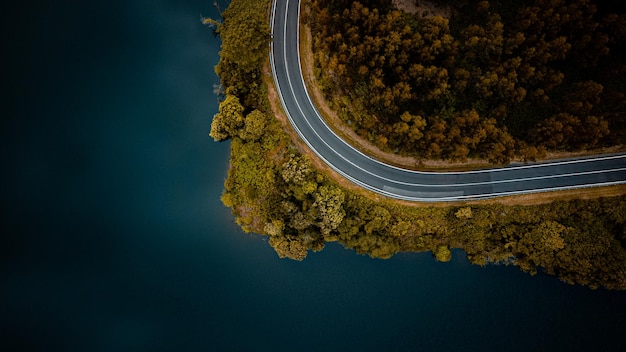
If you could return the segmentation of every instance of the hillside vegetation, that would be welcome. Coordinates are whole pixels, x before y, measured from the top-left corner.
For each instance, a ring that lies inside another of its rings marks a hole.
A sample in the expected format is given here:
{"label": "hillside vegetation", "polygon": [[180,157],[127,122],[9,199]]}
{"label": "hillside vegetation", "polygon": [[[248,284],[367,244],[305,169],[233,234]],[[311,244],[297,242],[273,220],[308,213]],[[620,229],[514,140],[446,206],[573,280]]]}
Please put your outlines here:
{"label": "hillside vegetation", "polygon": [[224,90],[218,113],[214,116],[210,135],[217,141],[231,140],[230,166],[222,199],[223,203],[231,208],[238,224],[245,230],[268,236],[270,244],[280,256],[302,261],[310,251],[322,250],[326,242],[337,241],[361,254],[366,254],[375,258],[388,258],[400,251],[431,251],[435,259],[446,262],[451,259],[450,248],[462,248],[472,263],[482,265],[493,263],[512,265],[532,274],[542,270],[567,282],[612,289],[626,289],[626,196],[586,201],[569,201],[537,206],[474,205],[463,207],[402,206],[391,200],[376,201],[341,187],[326,175],[314,168],[310,160],[296,148],[271,110],[265,80],[270,81],[263,69],[268,54],[269,32],[267,13],[269,1],[233,0],[223,15],[223,21],[205,20],[207,24],[217,24],[217,30],[223,41],[221,59],[216,69],[220,76]]}

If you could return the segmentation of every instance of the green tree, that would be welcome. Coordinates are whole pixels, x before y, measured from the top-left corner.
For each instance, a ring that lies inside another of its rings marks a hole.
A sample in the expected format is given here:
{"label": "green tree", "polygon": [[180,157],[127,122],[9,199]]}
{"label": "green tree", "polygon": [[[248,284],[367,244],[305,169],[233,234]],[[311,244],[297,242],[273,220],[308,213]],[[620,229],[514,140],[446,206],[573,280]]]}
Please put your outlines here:
{"label": "green tree", "polygon": [[312,204],[316,211],[317,224],[324,235],[327,234],[336,229],[342,221],[346,213],[343,207],[345,196],[342,190],[336,186],[322,185],[318,189],[314,194],[315,202]]}
{"label": "green tree", "polygon": [[255,109],[245,117],[245,126],[240,135],[241,138],[247,140],[252,141],[258,141],[265,132],[266,122],[267,118],[264,113],[257,109]]}
{"label": "green tree", "polygon": [[389,211],[383,207],[376,205],[368,212],[367,216],[369,220],[364,228],[367,235],[371,234],[374,232],[381,232],[387,228],[389,224],[391,219],[391,215]]}
{"label": "green tree", "polygon": [[243,115],[244,109],[236,95],[227,95],[224,101],[221,102],[219,106],[219,112],[214,116],[211,127],[210,136],[214,138],[214,140],[219,141],[225,140],[239,134],[239,130],[243,125],[244,120]]}
{"label": "green tree", "polygon": [[433,254],[436,260],[442,262],[449,262],[451,259],[451,253],[450,249],[446,246],[445,245],[441,245],[436,247],[436,248],[433,252]]}

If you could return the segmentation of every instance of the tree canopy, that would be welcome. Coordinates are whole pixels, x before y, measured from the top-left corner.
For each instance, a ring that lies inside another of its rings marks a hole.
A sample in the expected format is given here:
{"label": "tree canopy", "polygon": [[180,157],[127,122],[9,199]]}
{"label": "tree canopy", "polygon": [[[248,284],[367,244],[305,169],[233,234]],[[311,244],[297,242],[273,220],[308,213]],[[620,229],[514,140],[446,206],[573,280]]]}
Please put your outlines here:
{"label": "tree canopy", "polygon": [[[584,150],[623,143],[626,138],[626,91],[622,83],[626,78],[626,58],[623,53],[626,36],[626,17],[623,6],[607,3],[597,4],[589,0],[465,1],[432,1],[450,9],[448,18],[406,13],[394,8],[389,0],[347,1],[311,0],[308,21],[311,25],[319,85],[344,121],[358,133],[383,149],[421,158],[463,160],[469,157],[485,158],[495,163],[505,163],[515,157],[534,159],[549,150]],[[408,116],[419,117],[414,123]]]}

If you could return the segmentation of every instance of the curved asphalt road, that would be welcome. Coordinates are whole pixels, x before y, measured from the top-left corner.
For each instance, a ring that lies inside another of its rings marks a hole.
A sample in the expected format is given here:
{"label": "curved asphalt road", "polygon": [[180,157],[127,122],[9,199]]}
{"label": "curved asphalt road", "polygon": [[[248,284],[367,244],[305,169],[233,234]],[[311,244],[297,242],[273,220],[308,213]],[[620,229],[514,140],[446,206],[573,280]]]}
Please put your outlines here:
{"label": "curved asphalt road", "polygon": [[626,183],[626,155],[608,155],[589,158],[581,158],[466,172],[456,172],[436,173],[405,170],[379,162],[359,152],[341,139],[326,125],[314,106],[305,87],[299,61],[299,0],[274,0],[272,11],[272,31],[271,60],[274,77],[284,108],[294,128],[313,151],[336,171],[353,182],[365,188],[393,198],[425,202],[452,201],[489,198],[501,196]]}

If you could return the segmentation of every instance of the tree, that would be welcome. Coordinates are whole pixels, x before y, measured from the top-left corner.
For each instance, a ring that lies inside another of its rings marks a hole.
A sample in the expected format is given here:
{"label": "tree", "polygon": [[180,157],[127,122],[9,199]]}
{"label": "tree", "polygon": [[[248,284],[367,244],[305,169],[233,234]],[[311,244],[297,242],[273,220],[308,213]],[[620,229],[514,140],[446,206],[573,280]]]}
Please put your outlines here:
{"label": "tree", "polygon": [[308,250],[308,246],[304,244],[302,240],[294,236],[274,236],[269,238],[269,243],[274,249],[280,258],[289,258],[295,260],[301,261],[305,259],[307,255]]}
{"label": "tree", "polygon": [[342,190],[335,186],[321,185],[314,194],[315,201],[312,205],[316,211],[317,224],[324,235],[325,235],[336,229],[342,221],[346,213],[343,207],[345,196]]}
{"label": "tree", "polygon": [[608,124],[602,117],[596,116],[587,116],[582,119],[569,113],[563,112],[555,115],[543,122],[537,127],[536,132],[540,143],[549,148],[558,149],[573,149],[582,147],[587,148],[596,146],[602,138],[609,134],[609,129]]}
{"label": "tree", "polygon": [[436,248],[433,252],[433,254],[436,260],[442,262],[449,262],[451,259],[451,252],[449,248],[444,245],[440,245],[436,247]]}
{"label": "tree", "polygon": [[289,159],[282,164],[282,170],[281,174],[285,182],[289,183],[293,183],[299,185],[303,183],[311,173],[313,171],[310,164],[306,158],[302,156],[294,154],[289,155]]}
{"label": "tree", "polygon": [[375,231],[380,231],[386,229],[391,219],[391,215],[389,211],[383,207],[377,205],[372,208],[369,212],[368,216],[370,219],[368,223],[364,227],[367,235],[371,234]]}
{"label": "tree", "polygon": [[243,115],[244,108],[239,101],[238,97],[234,95],[227,95],[224,101],[221,102],[219,106],[219,112],[215,114],[212,122],[210,134],[216,141],[222,141],[237,135],[244,122]]}
{"label": "tree", "polygon": [[586,81],[582,81],[575,84],[571,93],[567,94],[564,100],[563,109],[566,112],[580,117],[584,117],[590,114],[592,110],[601,100],[601,95],[604,89],[602,85],[592,80],[588,80]]}
{"label": "tree", "polygon": [[266,117],[264,113],[257,109],[256,109],[246,116],[245,121],[245,127],[242,131],[240,137],[243,139],[251,141],[256,141],[263,135],[265,131],[266,121]]}

